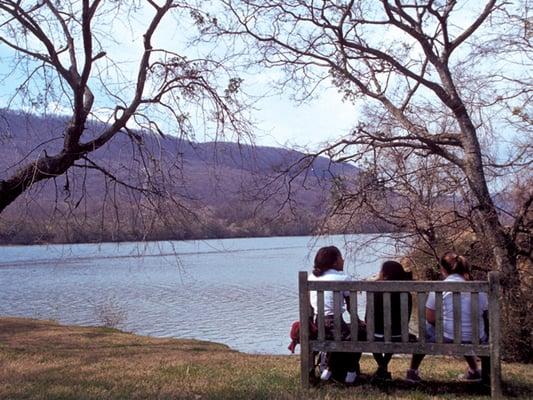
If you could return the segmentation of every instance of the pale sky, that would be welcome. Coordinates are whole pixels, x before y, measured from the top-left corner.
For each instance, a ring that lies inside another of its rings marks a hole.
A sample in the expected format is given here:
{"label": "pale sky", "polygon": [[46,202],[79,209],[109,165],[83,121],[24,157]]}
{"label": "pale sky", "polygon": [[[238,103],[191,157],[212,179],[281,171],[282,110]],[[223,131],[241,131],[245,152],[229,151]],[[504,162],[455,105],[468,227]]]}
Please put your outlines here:
{"label": "pale sky", "polygon": [[[316,148],[321,143],[346,135],[357,122],[358,115],[356,106],[342,101],[342,95],[337,92],[335,88],[327,87],[328,82],[316,92],[316,97],[303,104],[298,104],[291,100],[290,89],[280,94],[274,94],[270,86],[270,80],[275,79],[278,72],[266,70],[255,73],[245,73],[243,87],[244,91],[257,95],[261,94],[265,96],[256,102],[252,116],[256,123],[255,137],[257,145],[279,146],[288,145],[302,147]],[[142,30],[153,13],[150,8],[146,7],[129,16],[128,22],[121,18],[108,25],[98,26],[98,29],[109,33],[108,37],[115,38],[115,43],[111,41],[104,43],[110,57],[121,62],[121,67],[127,80],[135,78],[135,67],[142,49]],[[206,49],[187,45],[186,41],[187,32],[196,33],[196,26],[182,26],[189,16],[166,16],[154,41],[154,47],[173,49],[190,57],[201,55]],[[14,79],[8,79],[4,84],[4,89],[0,96],[0,106],[5,106],[8,96],[18,82]],[[7,70],[5,46],[0,45],[0,73]],[[211,140],[212,136],[205,136],[200,129],[196,141]],[[64,105],[59,105],[56,112],[68,111]],[[19,81],[24,78],[24,73],[19,73]],[[102,59],[97,65],[105,65]]]}
{"label": "pale sky", "polygon": [[[322,87],[317,96],[303,104],[298,104],[290,99],[290,93],[274,94],[270,85],[270,80],[275,78],[277,72],[263,72],[243,76],[243,90],[261,98],[255,102],[252,116],[257,128],[254,132],[256,145],[277,146],[287,145],[314,148],[319,144],[346,134],[357,121],[356,107],[352,104],[343,102],[335,88]],[[152,10],[148,8],[130,15],[130,22],[124,23],[117,21],[108,27],[97,28],[112,31],[111,37],[116,38],[116,43],[110,42],[104,44],[110,57],[121,62],[121,68],[127,77],[133,81],[136,73],[135,69],[142,47],[142,29],[152,14]],[[203,49],[197,50],[191,48],[184,41],[183,32],[194,32],[197,28],[190,25],[190,29],[176,29],[177,17],[166,16],[154,41],[154,48],[181,49],[181,53],[192,58],[202,53]],[[3,90],[0,96],[0,107],[5,107],[16,86],[27,76],[23,71],[19,71],[18,76],[12,76],[3,82]],[[10,52],[4,45],[0,45],[0,73],[5,73],[9,67],[8,61]],[[58,104],[52,100],[49,106],[50,113],[68,114],[69,110],[65,104]],[[200,128],[195,140],[212,140],[212,136],[203,134]],[[105,65],[102,59],[98,62],[100,66]]]}
{"label": "pale sky", "polygon": [[357,110],[353,104],[341,102],[341,97],[333,88],[322,91],[319,97],[304,104],[297,104],[287,96],[277,95],[262,99],[257,105],[259,109],[254,114],[258,122],[258,129],[256,133],[257,143],[271,146],[290,145],[313,148],[318,144],[335,139],[348,133],[357,120]]}

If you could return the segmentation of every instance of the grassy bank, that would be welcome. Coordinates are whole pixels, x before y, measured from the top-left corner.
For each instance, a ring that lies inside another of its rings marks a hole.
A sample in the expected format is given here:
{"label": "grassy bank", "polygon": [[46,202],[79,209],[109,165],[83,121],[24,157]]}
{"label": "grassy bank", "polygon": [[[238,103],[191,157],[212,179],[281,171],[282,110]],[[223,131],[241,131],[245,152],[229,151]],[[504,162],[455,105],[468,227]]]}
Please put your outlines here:
{"label": "grassy bank", "polygon": [[[299,389],[299,358],[295,356],[279,356],[249,355],[235,352],[220,344],[189,340],[159,339],[138,336],[106,328],[62,326],[52,322],[13,318],[0,318],[0,399],[258,399],[337,399],[402,398],[406,399],[443,398],[487,398],[488,388],[458,382],[456,376],[463,371],[465,366],[462,360],[450,358],[428,357],[421,366],[426,382],[416,387],[409,386],[399,378],[386,385],[374,385],[366,383],[346,388],[341,385],[329,384],[307,391]],[[502,364],[506,395],[517,398],[533,398],[533,370],[530,365]],[[409,359],[399,358],[392,361],[392,377],[401,378],[407,366]],[[372,357],[363,357],[362,370],[370,374],[375,368]]]}

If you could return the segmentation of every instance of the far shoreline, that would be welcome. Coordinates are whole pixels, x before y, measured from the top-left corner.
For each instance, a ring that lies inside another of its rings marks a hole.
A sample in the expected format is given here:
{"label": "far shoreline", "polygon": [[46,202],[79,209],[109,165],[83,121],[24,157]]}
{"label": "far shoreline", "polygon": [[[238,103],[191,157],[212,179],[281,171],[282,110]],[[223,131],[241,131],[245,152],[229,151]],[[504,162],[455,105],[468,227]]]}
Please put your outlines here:
{"label": "far shoreline", "polygon": [[343,236],[360,235],[389,235],[401,233],[397,231],[389,231],[379,232],[370,231],[366,232],[352,232],[354,233],[343,232],[298,234],[292,235],[264,235],[242,236],[207,237],[180,239],[167,238],[163,239],[144,239],[140,238],[137,240],[123,240],[85,241],[75,241],[67,242],[59,241],[41,242],[37,241],[33,242],[7,243],[0,243],[0,248],[5,247],[43,246],[64,245],[86,245],[109,244],[123,244],[146,243],[169,242],[196,242],[212,240],[241,239],[277,238],[313,237]]}

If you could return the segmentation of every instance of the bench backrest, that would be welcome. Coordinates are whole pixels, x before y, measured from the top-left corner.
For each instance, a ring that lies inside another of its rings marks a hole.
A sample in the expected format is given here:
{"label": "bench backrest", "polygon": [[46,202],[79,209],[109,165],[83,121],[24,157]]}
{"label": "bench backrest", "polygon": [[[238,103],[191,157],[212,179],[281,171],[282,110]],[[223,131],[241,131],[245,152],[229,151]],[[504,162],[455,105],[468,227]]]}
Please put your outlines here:
{"label": "bench backrest", "polygon": [[[497,272],[490,272],[488,281],[467,281],[463,282],[431,281],[308,281],[308,272],[300,271],[299,276],[300,326],[300,338],[302,359],[316,351],[361,352],[403,353],[411,354],[416,353],[430,354],[496,356],[499,369],[499,284]],[[445,343],[443,332],[443,292],[451,292],[453,301],[454,338],[452,343]],[[471,299],[471,309],[472,343],[461,343],[461,294],[469,294]],[[426,343],[426,323],[425,308],[427,297],[431,291],[435,293],[436,335],[435,343]],[[383,293],[383,319],[384,336],[383,341],[375,342],[374,337],[374,293]],[[480,293],[486,293],[488,299],[489,343],[479,343],[480,321],[479,298]],[[391,306],[391,293],[400,293],[401,327],[401,339],[392,341]],[[334,304],[334,323],[333,338],[326,336],[324,324],[324,291],[333,292]],[[366,293],[366,315],[369,322],[366,326],[366,341],[358,340],[357,292]],[[341,313],[343,297],[341,292],[349,292],[350,304],[350,340],[341,340]],[[416,315],[419,322],[417,330],[418,341],[409,341],[408,292],[412,294],[415,306],[412,312],[412,319]],[[310,305],[310,291],[317,291],[317,319],[318,333],[316,338],[310,336],[308,320],[313,317]],[[310,362],[306,361],[307,369]]]}

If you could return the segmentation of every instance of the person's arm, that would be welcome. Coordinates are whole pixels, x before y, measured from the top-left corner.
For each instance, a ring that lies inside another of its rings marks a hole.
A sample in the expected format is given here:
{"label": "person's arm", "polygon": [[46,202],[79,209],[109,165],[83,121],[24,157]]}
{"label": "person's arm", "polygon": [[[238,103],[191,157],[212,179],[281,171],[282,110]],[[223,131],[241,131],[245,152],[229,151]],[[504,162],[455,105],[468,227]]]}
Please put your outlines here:
{"label": "person's arm", "polygon": [[489,325],[488,310],[484,311],[483,310],[482,318],[483,316],[484,326],[484,333],[486,338],[490,337],[489,336]]}
{"label": "person's arm", "polygon": [[435,325],[436,318],[435,307],[435,293],[431,292],[428,296],[426,303],[426,305],[425,316],[428,323],[432,325]]}
{"label": "person's arm", "polygon": [[[349,312],[351,311],[350,296],[350,292],[348,291],[345,291],[341,292],[345,302],[346,306],[346,310]],[[344,274],[344,281],[349,281],[352,279],[346,274]]]}
{"label": "person's arm", "polygon": [[344,295],[344,298],[346,306],[347,311],[349,312],[351,311],[351,307],[350,298],[349,296]]}
{"label": "person's arm", "polygon": [[482,315],[484,326],[484,330],[485,338],[488,339],[489,337],[489,325],[488,304],[488,300],[487,296],[484,292],[480,297],[481,301],[480,307],[482,311]]}
{"label": "person's arm", "polygon": [[434,309],[428,308],[426,306],[426,310],[425,313],[427,322],[431,324],[431,325],[435,325],[436,318]]}
{"label": "person's arm", "polygon": [[311,306],[311,301],[309,304],[309,315],[314,317],[315,313],[315,311],[312,305]]}

